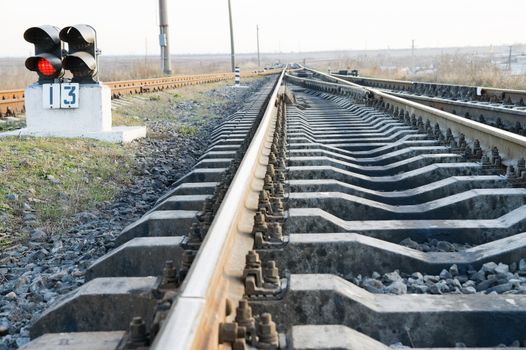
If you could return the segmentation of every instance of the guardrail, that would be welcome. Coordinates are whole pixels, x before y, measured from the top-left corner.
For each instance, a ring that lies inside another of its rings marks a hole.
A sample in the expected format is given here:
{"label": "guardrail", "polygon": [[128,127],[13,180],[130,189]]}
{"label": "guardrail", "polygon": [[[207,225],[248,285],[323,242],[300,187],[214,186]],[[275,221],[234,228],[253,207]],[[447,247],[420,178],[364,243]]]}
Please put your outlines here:
{"label": "guardrail", "polygon": [[469,100],[485,102],[500,103],[512,106],[524,106],[526,102],[526,91],[522,90],[508,89],[451,84],[427,82],[408,81],[366,77],[360,77],[336,74],[332,74],[332,76],[361,85],[374,88],[394,90],[435,97],[449,98],[463,100]]}
{"label": "guardrail", "polygon": [[457,138],[462,134],[466,139],[471,141],[478,140],[485,151],[490,152],[496,146],[503,159],[503,163],[507,165],[514,165],[515,161],[523,158],[526,153],[526,137],[522,136],[449,113],[392,95],[379,90],[362,86],[346,80],[311,69],[304,68],[323,80],[294,77],[293,81],[309,87],[328,92],[340,94],[346,90],[338,90],[338,85],[348,86],[353,91],[366,90],[358,96],[363,98],[364,103],[377,106],[405,120],[423,123],[429,122],[433,126],[437,124],[442,131],[450,130]]}
{"label": "guardrail", "polygon": [[243,159],[224,199],[209,229],[205,239],[189,271],[175,304],[150,349],[170,349],[174,350],[203,349],[216,349],[218,345],[220,323],[225,321],[229,315],[227,310],[232,308],[242,298],[244,291],[242,276],[246,253],[253,248],[253,238],[250,234],[254,223],[253,219],[258,206],[259,193],[263,187],[276,120],[278,113],[285,111],[279,93],[285,71],[283,71],[278,79],[258,128]]}
{"label": "guardrail", "polygon": [[[112,98],[117,98],[128,95],[159,91],[167,89],[176,89],[184,86],[211,83],[229,79],[234,80],[234,73],[214,73],[212,74],[184,75],[158,78],[135,80],[109,82],[103,83],[111,88],[112,92]],[[0,91],[0,118],[4,117],[15,116],[20,113],[24,113],[24,89],[10,90]],[[282,70],[269,70],[261,72],[244,72],[241,77],[249,77],[279,74]]]}

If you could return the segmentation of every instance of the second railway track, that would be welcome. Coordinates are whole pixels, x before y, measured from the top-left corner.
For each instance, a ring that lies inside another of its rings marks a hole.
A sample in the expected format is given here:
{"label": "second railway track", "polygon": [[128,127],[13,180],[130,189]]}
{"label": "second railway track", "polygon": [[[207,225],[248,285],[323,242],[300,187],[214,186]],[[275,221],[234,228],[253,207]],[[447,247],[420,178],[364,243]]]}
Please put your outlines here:
{"label": "second railway track", "polygon": [[87,272],[88,283],[52,307],[32,328],[33,341],[25,349],[267,349],[386,349],[390,346],[426,349],[464,347],[475,349],[492,348],[502,345],[517,348],[526,346],[526,191],[525,138],[405,100],[349,84],[301,78],[283,73],[273,86],[263,88],[243,112],[236,113],[215,132],[209,151],[191,173],[180,180],[175,190],[161,199],[153,210],[124,231],[117,240],[119,247],[98,261]]}
{"label": "second railway track", "polygon": [[494,88],[447,84],[422,82],[417,82],[360,77],[355,77],[346,75],[334,74],[332,76],[364,86],[388,92],[394,95],[433,107],[466,118],[522,135],[526,137],[526,91]]}

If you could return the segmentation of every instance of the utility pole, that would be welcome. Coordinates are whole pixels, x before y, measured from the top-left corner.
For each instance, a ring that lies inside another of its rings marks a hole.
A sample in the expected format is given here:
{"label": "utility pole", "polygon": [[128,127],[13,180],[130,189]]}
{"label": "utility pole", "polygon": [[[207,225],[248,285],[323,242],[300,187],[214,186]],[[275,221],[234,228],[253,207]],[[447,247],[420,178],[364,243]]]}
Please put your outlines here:
{"label": "utility pole", "polygon": [[257,53],[258,63],[258,67],[262,66],[261,65],[260,58],[260,52],[259,35],[259,27],[260,26],[256,25],[257,33]]}
{"label": "utility pole", "polygon": [[234,39],[233,26],[232,15],[231,4],[231,0],[228,0],[229,19],[230,25],[230,31],[231,51],[231,66],[232,72],[235,72],[235,66],[236,68],[235,60],[235,56]]}
{"label": "utility pole", "polygon": [[412,60],[411,64],[412,64],[411,70],[414,75],[416,70],[415,65],[415,41],[413,38],[412,43]]}
{"label": "utility pole", "polygon": [[166,0],[159,0],[160,27],[160,34],[161,60],[161,69],[163,73],[168,75],[172,74],[170,50],[168,30],[168,16]]}
{"label": "utility pole", "polygon": [[508,62],[507,67],[508,71],[512,72],[511,71],[511,67],[512,53],[512,47],[510,44],[509,49]]}
{"label": "utility pole", "polygon": [[145,37],[145,49],[144,66],[144,70],[146,73],[147,67],[148,50],[148,39],[149,38]]}

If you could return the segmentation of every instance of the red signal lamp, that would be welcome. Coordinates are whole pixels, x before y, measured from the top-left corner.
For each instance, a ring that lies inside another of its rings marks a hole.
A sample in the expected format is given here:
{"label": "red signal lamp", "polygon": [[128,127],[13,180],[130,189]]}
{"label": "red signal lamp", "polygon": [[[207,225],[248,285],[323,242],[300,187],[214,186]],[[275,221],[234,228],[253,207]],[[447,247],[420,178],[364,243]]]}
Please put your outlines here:
{"label": "red signal lamp", "polygon": [[37,27],[32,27],[24,32],[24,39],[35,46],[35,55],[26,59],[25,65],[28,70],[38,73],[38,84],[52,83],[62,78],[64,71],[62,66],[63,52],[63,44],[59,37],[60,29],[56,27],[48,25]]}
{"label": "red signal lamp", "polygon": [[37,65],[39,73],[45,76],[49,77],[54,76],[57,72],[57,71],[49,61],[44,58],[40,58]]}

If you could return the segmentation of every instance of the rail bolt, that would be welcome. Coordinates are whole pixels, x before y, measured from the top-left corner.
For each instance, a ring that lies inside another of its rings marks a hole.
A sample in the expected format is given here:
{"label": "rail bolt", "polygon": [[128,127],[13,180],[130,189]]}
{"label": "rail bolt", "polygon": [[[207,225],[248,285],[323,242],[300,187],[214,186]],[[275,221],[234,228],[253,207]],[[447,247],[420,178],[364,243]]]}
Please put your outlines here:
{"label": "rail bolt", "polygon": [[244,327],[249,334],[255,332],[255,320],[252,314],[252,310],[247,300],[241,299],[236,310],[236,315],[235,320],[239,325]]}
{"label": "rail bolt", "polygon": [[261,267],[261,262],[259,256],[259,255],[256,251],[252,250],[248,252],[246,256],[246,267],[249,268],[257,268]]}
{"label": "rail bolt", "polygon": [[269,260],[265,265],[265,267],[263,273],[263,277],[266,284],[270,285],[266,287],[268,288],[276,288],[280,286],[280,282],[279,271],[274,260]]}
{"label": "rail bolt", "polygon": [[278,215],[283,215],[284,213],[284,206],[282,200],[278,197],[279,198],[274,198],[273,201],[272,205],[273,207],[273,212],[277,214]]}
{"label": "rail bolt", "polygon": [[269,236],[274,239],[281,240],[283,240],[283,232],[282,225],[279,223],[275,222],[270,224],[269,232]]}
{"label": "rail bolt", "polygon": [[236,339],[240,338],[244,339],[246,332],[244,327],[240,327],[237,323],[221,323],[219,331],[219,344],[226,343],[235,343]]}
{"label": "rail bolt", "polygon": [[146,325],[141,317],[134,317],[130,323],[129,327],[129,331],[128,344],[131,345],[147,345],[148,340],[146,332]]}
{"label": "rail bolt", "polygon": [[172,260],[167,260],[163,269],[163,276],[162,285],[165,286],[175,286],[177,283],[177,270],[174,265],[174,261]]}
{"label": "rail bolt", "polygon": [[273,165],[276,164],[277,160],[275,153],[271,151],[269,155],[269,165]]}
{"label": "rail bolt", "polygon": [[268,230],[268,226],[266,222],[266,216],[262,209],[256,213],[255,218],[255,223],[254,232],[259,232],[266,233]]}
{"label": "rail bolt", "polygon": [[282,183],[279,183],[276,185],[275,194],[278,197],[284,197],[285,193],[284,188]]}
{"label": "rail bolt", "polygon": [[268,313],[264,313],[261,317],[260,321],[257,328],[258,341],[259,345],[263,345],[267,349],[276,349],[279,345],[279,341],[278,334],[276,328],[276,324],[272,320],[272,316]]}

